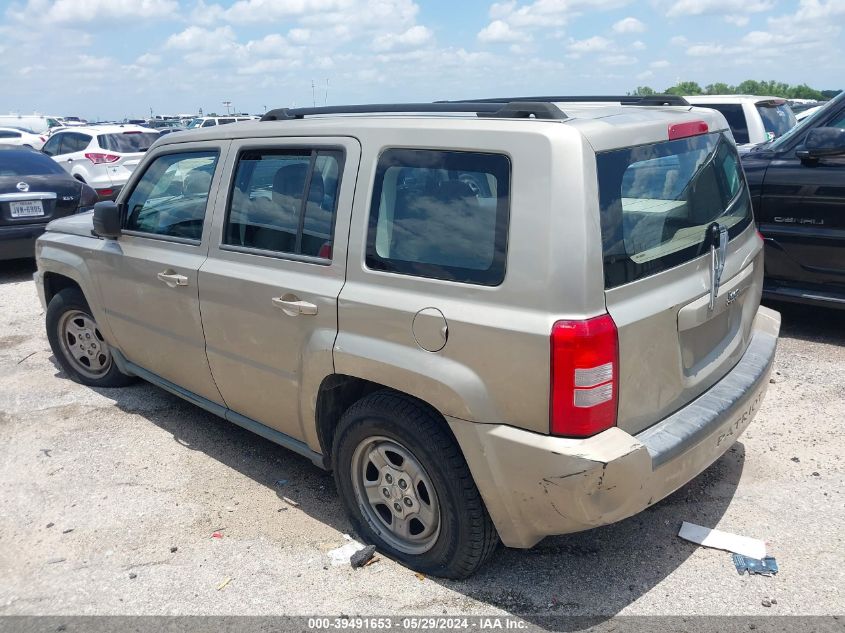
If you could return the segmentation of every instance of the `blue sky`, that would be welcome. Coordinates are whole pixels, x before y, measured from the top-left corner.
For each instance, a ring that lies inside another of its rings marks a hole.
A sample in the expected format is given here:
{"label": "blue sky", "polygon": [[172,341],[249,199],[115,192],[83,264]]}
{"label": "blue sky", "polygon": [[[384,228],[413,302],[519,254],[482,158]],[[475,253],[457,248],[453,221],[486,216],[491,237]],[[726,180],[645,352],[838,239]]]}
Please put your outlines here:
{"label": "blue sky", "polygon": [[266,108],[317,103],[348,103],[444,99],[523,94],[620,94],[645,84],[661,90],[681,80],[737,83],[745,79],[769,79],[833,89],[845,87],[845,0],[506,0],[494,3],[475,0],[0,0],[0,112],[71,114],[100,119],[156,114],[224,111],[223,100],[230,100],[238,110],[260,113]]}

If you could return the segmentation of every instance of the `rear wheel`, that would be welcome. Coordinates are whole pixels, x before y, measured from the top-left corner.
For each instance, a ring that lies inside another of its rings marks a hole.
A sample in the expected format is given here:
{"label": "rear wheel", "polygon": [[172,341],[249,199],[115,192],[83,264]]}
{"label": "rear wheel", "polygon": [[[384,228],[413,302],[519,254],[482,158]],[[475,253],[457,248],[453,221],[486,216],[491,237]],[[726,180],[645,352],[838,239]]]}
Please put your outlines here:
{"label": "rear wheel", "polygon": [[334,438],[333,457],[334,474],[339,492],[358,533],[385,554],[420,572],[442,577],[461,578],[471,575],[490,557],[498,542],[497,534],[459,448],[437,413],[412,398],[386,390],[374,393],[357,402],[343,416]]}
{"label": "rear wheel", "polygon": [[74,288],[66,288],[57,293],[50,301],[46,315],[46,323],[48,338],[53,352],[57,360],[66,373],[75,381],[92,387],[118,387],[128,385],[133,378],[124,374],[117,368],[110,348],[101,332],[81,291]]}

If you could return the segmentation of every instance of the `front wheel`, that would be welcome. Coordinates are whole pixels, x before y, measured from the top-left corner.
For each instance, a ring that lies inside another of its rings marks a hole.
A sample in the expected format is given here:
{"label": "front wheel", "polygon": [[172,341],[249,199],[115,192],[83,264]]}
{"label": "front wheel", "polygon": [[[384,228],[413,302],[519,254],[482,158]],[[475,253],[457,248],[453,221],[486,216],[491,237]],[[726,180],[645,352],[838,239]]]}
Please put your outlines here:
{"label": "front wheel", "polygon": [[498,542],[497,534],[460,450],[438,414],[412,398],[387,390],[374,393],[357,402],[343,415],[333,442],[333,467],[338,490],[358,533],[385,554],[422,573],[449,578],[464,578],[475,572],[492,554]]}
{"label": "front wheel", "polygon": [[48,339],[52,350],[59,364],[72,380],[93,387],[121,387],[130,383],[133,378],[120,372],[115,363],[109,346],[102,335],[82,292],[74,288],[66,288],[57,293],[50,301],[46,314],[46,323]]}

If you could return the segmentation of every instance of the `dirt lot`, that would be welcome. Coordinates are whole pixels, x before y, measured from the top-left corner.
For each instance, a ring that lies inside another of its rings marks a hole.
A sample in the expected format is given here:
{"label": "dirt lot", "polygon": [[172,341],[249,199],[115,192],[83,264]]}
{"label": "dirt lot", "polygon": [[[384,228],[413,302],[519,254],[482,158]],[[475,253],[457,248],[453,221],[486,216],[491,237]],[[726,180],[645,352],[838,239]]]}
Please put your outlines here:
{"label": "dirt lot", "polygon": [[[29,262],[0,263],[0,614],[520,614],[530,620],[550,615],[681,614],[841,614],[845,588],[845,312],[782,306],[784,321],[773,384],[755,423],[726,455],[689,485],[637,517],[587,533],[547,539],[530,551],[500,549],[492,562],[470,580],[459,582],[424,579],[386,559],[360,571],[331,564],[326,552],[342,544],[350,526],[340,508],[332,477],[297,456],[143,382],[122,390],[94,391],[71,382],[57,368],[46,339]],[[776,578],[738,576],[727,553],[697,547],[675,537],[682,519],[766,540],[782,571]]]}

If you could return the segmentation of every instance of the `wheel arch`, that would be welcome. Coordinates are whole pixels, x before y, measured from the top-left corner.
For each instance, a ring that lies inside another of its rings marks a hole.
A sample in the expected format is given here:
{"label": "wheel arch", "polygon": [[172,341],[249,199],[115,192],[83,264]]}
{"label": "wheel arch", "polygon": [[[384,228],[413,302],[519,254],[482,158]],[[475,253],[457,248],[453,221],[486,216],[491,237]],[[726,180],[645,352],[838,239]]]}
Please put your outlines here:
{"label": "wheel arch", "polygon": [[332,446],[335,432],[342,416],[352,405],[369,394],[379,391],[389,391],[394,394],[413,401],[419,405],[432,411],[441,422],[442,426],[457,444],[457,439],[442,412],[430,403],[418,397],[390,386],[362,378],[344,374],[331,374],[323,379],[318,391],[316,405],[316,429],[324,466],[327,470],[331,470]]}

